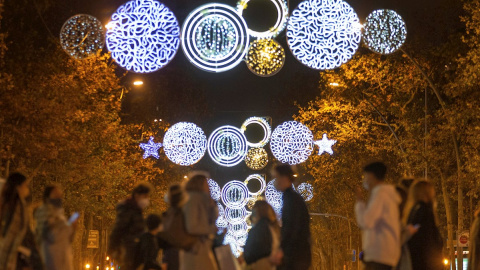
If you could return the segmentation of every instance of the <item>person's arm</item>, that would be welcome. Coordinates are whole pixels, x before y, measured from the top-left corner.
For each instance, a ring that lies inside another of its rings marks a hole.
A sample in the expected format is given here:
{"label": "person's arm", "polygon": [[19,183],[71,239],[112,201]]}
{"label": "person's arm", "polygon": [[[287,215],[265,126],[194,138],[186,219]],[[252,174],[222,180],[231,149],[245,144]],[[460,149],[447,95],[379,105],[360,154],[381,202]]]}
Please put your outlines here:
{"label": "person's arm", "polygon": [[131,212],[126,209],[120,209],[117,211],[117,215],[115,223],[111,233],[110,236],[108,248],[108,252],[110,255],[114,255],[110,253],[118,251],[120,247],[122,242],[122,238],[129,229],[130,223],[130,221],[132,217]]}
{"label": "person's arm", "polygon": [[384,196],[381,192],[377,192],[373,197],[368,205],[362,200],[358,200],[355,206],[355,210],[356,218],[358,225],[361,229],[370,229],[374,227],[378,221],[381,216],[383,209],[384,200],[383,196]]}
{"label": "person's arm", "polygon": [[300,211],[296,210],[302,208],[298,201],[294,200],[293,196],[287,195],[284,201],[284,205],[282,215],[282,236],[281,247],[283,251],[295,249],[294,242],[297,241],[299,234],[300,236],[300,231],[302,227],[301,224],[296,224],[300,218]]}

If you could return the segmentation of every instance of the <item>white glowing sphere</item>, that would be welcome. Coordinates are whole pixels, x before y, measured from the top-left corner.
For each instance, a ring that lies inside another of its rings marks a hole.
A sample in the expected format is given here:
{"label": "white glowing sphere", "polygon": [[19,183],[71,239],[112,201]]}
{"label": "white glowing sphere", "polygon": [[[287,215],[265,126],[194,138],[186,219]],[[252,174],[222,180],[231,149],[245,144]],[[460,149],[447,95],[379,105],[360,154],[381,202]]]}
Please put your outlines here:
{"label": "white glowing sphere", "polygon": [[313,151],[313,135],[309,128],[299,122],[293,121],[287,121],[277,127],[272,134],[272,136],[270,144],[271,150],[276,159],[283,163],[288,163],[292,165],[299,164],[305,162],[312,153]]}
{"label": "white glowing sphere", "polygon": [[265,197],[267,202],[275,209],[281,209],[283,206],[283,192],[277,190],[274,185],[276,179],[273,179],[267,184],[265,192]]}
{"label": "white glowing sphere", "polygon": [[243,222],[235,223],[236,224],[229,223],[228,228],[229,233],[233,234],[236,237],[240,237],[248,233],[248,226],[245,221],[241,221]]}
{"label": "white glowing sphere", "polygon": [[247,215],[247,212],[245,208],[244,207],[238,208],[232,208],[226,207],[225,210],[225,218],[229,224],[231,224],[242,223]]}
{"label": "white glowing sphere", "polygon": [[173,12],[160,2],[153,0],[132,0],[121,6],[117,10],[112,16],[107,28],[106,39],[107,47],[116,63],[125,69],[140,73],[146,73],[153,72],[162,68],[168,64],[174,57],[180,45],[180,29],[179,24]]}
{"label": "white glowing sphere", "polygon": [[307,202],[313,199],[314,195],[313,191],[313,187],[311,184],[307,183],[304,182],[298,186],[296,190],[302,197]]}
{"label": "white glowing sphere", "polygon": [[363,42],[371,51],[381,54],[390,54],[398,50],[405,42],[407,35],[406,25],[401,16],[392,10],[384,9],[376,10],[369,14],[364,25]]}
{"label": "white glowing sphere", "polygon": [[189,166],[194,164],[201,160],[206,152],[207,144],[206,136],[202,129],[193,123],[181,122],[170,127],[165,134],[163,145],[166,156],[173,162],[179,165],[185,166]]}
{"label": "white glowing sphere", "polygon": [[289,47],[296,59],[305,65],[313,69],[323,70],[336,68],[351,59],[357,50],[361,39],[361,26],[357,15],[351,6],[346,2],[342,0],[305,0],[299,4],[290,17],[287,28],[287,39]]}
{"label": "white glowing sphere", "polygon": [[222,201],[227,207],[234,208],[242,208],[247,204],[249,192],[247,186],[242,182],[234,180],[227,183],[222,189]]}
{"label": "white glowing sphere", "polygon": [[199,7],[189,14],[184,23],[182,30],[182,47],[186,56],[192,64],[201,69],[212,72],[221,72],[231,69],[239,64],[243,59],[247,51],[249,39],[246,22],[232,7],[223,4],[215,3],[211,3]]}
{"label": "white glowing sphere", "polygon": [[[277,14],[277,18],[275,24],[267,30],[262,32],[249,29],[248,28],[248,32],[252,37],[260,39],[268,39],[273,38],[277,36],[285,29],[288,19],[288,6],[286,0],[269,0],[274,4],[276,8]],[[248,7],[248,2],[255,0],[240,0],[237,5],[237,9],[240,15],[243,15],[244,10]]]}
{"label": "white glowing sphere", "polygon": [[221,199],[221,191],[220,187],[217,182],[212,179],[210,179],[209,178],[208,183],[210,194],[213,200],[218,201]]}
{"label": "white glowing sphere", "polygon": [[229,167],[235,166],[241,162],[245,158],[248,149],[247,142],[245,135],[237,128],[232,126],[222,126],[214,131],[210,136],[208,142],[208,152],[213,161],[222,166]]}
{"label": "white glowing sphere", "polygon": [[268,155],[267,151],[263,148],[250,148],[247,153],[246,157],[245,158],[245,163],[250,169],[255,170],[260,170],[264,168],[265,168],[268,163]]}
{"label": "white glowing sphere", "polygon": [[79,14],[68,19],[64,24],[60,32],[60,43],[63,49],[71,56],[78,59],[83,59],[95,54],[95,53],[103,48],[105,37],[104,39],[105,31],[102,23],[96,18],[90,15],[83,14]]}

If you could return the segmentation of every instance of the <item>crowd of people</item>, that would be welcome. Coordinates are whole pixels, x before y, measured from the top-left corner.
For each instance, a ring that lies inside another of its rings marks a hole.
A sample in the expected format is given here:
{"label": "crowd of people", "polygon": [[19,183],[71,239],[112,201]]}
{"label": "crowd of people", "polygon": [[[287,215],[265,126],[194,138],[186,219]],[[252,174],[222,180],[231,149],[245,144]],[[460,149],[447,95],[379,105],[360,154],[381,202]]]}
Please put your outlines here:
{"label": "crowd of people", "polygon": [[[218,230],[216,223],[219,214],[216,202],[211,197],[206,175],[199,173],[189,178],[185,184],[175,184],[170,186],[165,197],[169,209],[162,214],[152,214],[144,218],[144,210],[150,205],[150,194],[154,191],[149,183],[138,184],[128,198],[118,204],[116,208],[116,219],[108,241],[108,255],[117,262],[121,270],[235,270],[239,269],[258,270],[306,270],[311,268],[312,260],[309,212],[303,198],[292,188],[295,178],[294,170],[288,165],[277,165],[272,172],[276,188],[283,193],[282,218],[278,218],[273,208],[264,200],[255,201],[250,218],[252,227],[248,233],[243,253],[237,260],[223,244],[226,232]],[[365,270],[443,270],[443,241],[437,225],[435,188],[428,180],[403,179],[397,186],[385,183],[387,168],[382,162],[375,162],[364,167],[363,189],[359,188],[356,195],[355,216],[362,233],[363,250],[361,259]],[[43,204],[34,211],[34,231],[30,227],[29,202],[29,179],[20,173],[12,173],[1,188],[0,199],[0,269],[9,270],[74,270],[72,245],[77,225],[77,212],[67,219],[62,205],[63,191],[59,185],[46,186],[43,196]],[[480,211],[478,211],[471,232],[469,270],[480,270]],[[162,255],[158,261],[160,251]]]}

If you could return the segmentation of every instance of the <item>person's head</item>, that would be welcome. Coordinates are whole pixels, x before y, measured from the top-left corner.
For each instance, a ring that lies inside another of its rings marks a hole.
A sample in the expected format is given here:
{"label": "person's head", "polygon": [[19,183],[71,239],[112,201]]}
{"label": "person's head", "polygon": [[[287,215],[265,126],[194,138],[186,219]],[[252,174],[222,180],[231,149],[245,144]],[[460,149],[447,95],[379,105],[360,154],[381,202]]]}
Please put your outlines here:
{"label": "person's head", "polygon": [[169,187],[169,189],[166,198],[166,202],[170,204],[170,206],[176,208],[180,207],[185,204],[187,200],[187,196],[184,191],[182,186],[179,184],[174,184]]}
{"label": "person's head", "polygon": [[45,187],[43,195],[43,200],[44,202],[48,202],[51,199],[62,199],[63,197],[63,192],[60,186],[56,185],[49,185]]}
{"label": "person's head", "polygon": [[261,200],[257,201],[256,201],[252,209],[251,221],[254,224],[258,223],[261,219],[265,219],[269,221],[269,223],[273,224],[273,223],[277,222],[276,214],[271,206],[268,202]]}
{"label": "person's head", "polygon": [[364,187],[368,190],[372,190],[374,187],[384,182],[385,180],[386,174],[387,172],[387,168],[385,164],[381,162],[376,162],[366,165],[363,169],[363,176],[364,178],[363,183]]}
{"label": "person's head", "polygon": [[186,191],[191,192],[200,192],[209,193],[208,178],[204,175],[199,174],[192,176],[188,181],[185,186]]}
{"label": "person's head", "polygon": [[133,189],[132,193],[132,197],[140,208],[144,209],[149,206],[150,200],[149,201],[150,196],[150,192],[154,189],[153,188],[150,183],[140,183]]}
{"label": "person's head", "polygon": [[14,207],[18,200],[25,200],[29,196],[30,192],[29,186],[29,182],[23,174],[19,173],[11,173],[7,179],[2,189],[0,200],[0,211],[4,211],[7,207],[12,208]]}
{"label": "person's head", "polygon": [[152,233],[152,234],[156,234],[161,231],[162,220],[161,216],[154,214],[152,214],[147,216],[146,223],[148,231]]}
{"label": "person's head", "polygon": [[295,179],[295,174],[291,166],[287,164],[281,164],[276,166],[273,170],[272,174],[275,179],[275,187],[277,190],[284,191],[291,187]]}
{"label": "person's head", "polygon": [[430,182],[426,180],[422,179],[414,182],[409,191],[407,203],[405,208],[404,217],[405,222],[411,211],[415,205],[422,202],[433,208],[434,215],[436,212],[436,207],[437,205],[434,185]]}
{"label": "person's head", "polygon": [[404,189],[408,191],[413,183],[414,183],[415,179],[416,178],[410,177],[405,177],[400,180],[400,184]]}

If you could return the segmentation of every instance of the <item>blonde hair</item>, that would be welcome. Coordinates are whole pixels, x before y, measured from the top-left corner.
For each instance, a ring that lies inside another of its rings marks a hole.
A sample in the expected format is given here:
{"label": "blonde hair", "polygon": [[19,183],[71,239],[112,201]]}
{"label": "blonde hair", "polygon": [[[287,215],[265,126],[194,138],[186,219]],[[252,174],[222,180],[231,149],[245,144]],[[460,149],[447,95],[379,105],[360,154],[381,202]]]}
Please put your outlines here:
{"label": "blonde hair", "polygon": [[252,209],[252,215],[255,215],[258,219],[259,220],[263,218],[267,219],[270,225],[272,225],[277,231],[281,230],[278,222],[277,217],[272,207],[268,202],[261,200],[258,201],[256,201]]}
{"label": "blonde hair", "polygon": [[403,220],[404,225],[408,225],[407,224],[410,214],[413,209],[419,202],[423,202],[432,207],[435,219],[435,223],[437,223],[437,206],[436,195],[434,185],[430,182],[424,179],[420,179],[415,181],[412,185],[409,190],[408,198],[406,203],[404,211]]}

